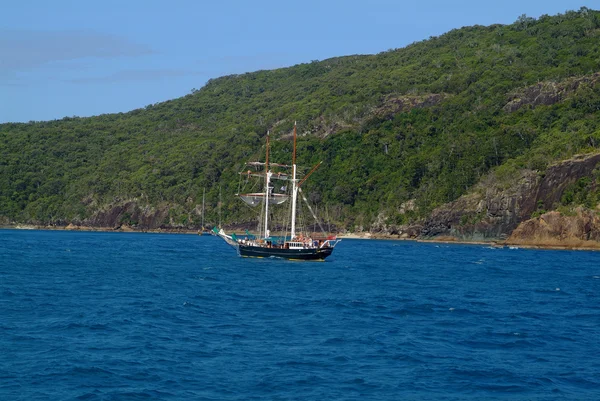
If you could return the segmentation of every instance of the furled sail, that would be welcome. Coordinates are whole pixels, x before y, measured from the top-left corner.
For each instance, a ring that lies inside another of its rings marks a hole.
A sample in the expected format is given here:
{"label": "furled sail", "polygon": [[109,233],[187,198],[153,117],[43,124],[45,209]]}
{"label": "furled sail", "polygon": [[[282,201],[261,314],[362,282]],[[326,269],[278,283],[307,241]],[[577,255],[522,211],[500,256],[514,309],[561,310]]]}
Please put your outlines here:
{"label": "furled sail", "polygon": [[[272,167],[275,167],[290,168],[293,166],[283,164],[275,163],[270,163],[268,164]],[[250,166],[256,166],[254,167],[263,166],[267,163],[263,162],[247,162],[246,164]]]}
{"label": "furled sail", "polygon": [[[240,172],[240,175],[243,175],[249,177],[265,177],[266,174],[263,172],[254,172],[250,170],[244,172]],[[272,173],[271,179],[278,180],[289,180],[290,176],[286,173],[276,172],[277,173]]]}
{"label": "furled sail", "polygon": [[[265,197],[265,193],[248,193],[246,194],[239,194],[240,198],[247,204],[251,206],[256,206],[263,203]],[[284,203],[289,197],[289,195],[283,194],[271,193],[273,194],[269,194],[269,204],[274,205],[272,204],[278,205]]]}

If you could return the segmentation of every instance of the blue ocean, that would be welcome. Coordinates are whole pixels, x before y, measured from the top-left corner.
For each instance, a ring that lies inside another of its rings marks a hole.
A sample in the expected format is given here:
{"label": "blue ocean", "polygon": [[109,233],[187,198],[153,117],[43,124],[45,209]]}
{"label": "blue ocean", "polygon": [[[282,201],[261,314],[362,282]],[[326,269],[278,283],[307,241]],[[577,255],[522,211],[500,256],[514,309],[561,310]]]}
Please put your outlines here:
{"label": "blue ocean", "polygon": [[243,259],[217,237],[167,234],[0,230],[0,400],[565,400],[600,400],[600,252],[532,250],[398,241],[343,240],[326,262],[305,262],[270,259]]}

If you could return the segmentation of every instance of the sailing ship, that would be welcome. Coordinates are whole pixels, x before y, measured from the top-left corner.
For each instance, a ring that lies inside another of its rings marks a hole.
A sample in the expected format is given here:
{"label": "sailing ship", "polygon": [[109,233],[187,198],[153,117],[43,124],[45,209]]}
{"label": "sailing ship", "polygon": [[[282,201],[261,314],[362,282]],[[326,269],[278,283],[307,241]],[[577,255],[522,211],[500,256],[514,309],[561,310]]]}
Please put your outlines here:
{"label": "sailing ship", "polygon": [[[303,198],[314,219],[318,222],[317,218],[302,192],[302,185],[318,167],[321,163],[314,166],[312,170],[301,179],[297,178],[296,151],[296,125],[294,123],[292,165],[269,163],[269,132],[266,137],[266,155],[265,162],[250,162],[246,164],[252,169],[239,173],[247,179],[255,176],[264,183],[262,191],[237,194],[248,205],[252,207],[260,206],[261,210],[259,221],[259,235],[252,235],[247,231],[244,237],[240,238],[234,233],[228,234],[221,228],[214,227],[213,232],[235,248],[238,254],[243,257],[274,257],[298,260],[322,260],[331,255],[335,247],[340,241],[335,236],[324,234],[318,235],[302,232],[301,228],[297,226],[298,204],[299,194]],[[291,205],[288,216],[289,226],[285,226],[284,234],[279,236],[271,236],[270,225],[271,206],[276,207],[289,201]],[[287,185],[281,186],[279,193],[275,191],[274,181],[282,181],[291,183],[291,191],[287,192]]]}

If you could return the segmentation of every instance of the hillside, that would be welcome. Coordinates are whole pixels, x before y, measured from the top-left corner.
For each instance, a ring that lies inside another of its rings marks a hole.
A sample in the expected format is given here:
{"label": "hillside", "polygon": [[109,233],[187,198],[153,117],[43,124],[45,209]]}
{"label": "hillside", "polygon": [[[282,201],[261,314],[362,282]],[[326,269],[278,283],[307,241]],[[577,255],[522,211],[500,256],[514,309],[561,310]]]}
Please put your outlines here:
{"label": "hillside", "polygon": [[[52,121],[0,125],[0,219],[5,224],[77,225],[114,226],[126,224],[143,229],[161,227],[199,227],[203,188],[207,193],[207,221],[216,223],[220,189],[223,197],[222,222],[237,226],[253,220],[249,210],[233,199],[244,162],[264,152],[264,136],[269,129],[274,137],[273,159],[288,160],[291,146],[290,131],[297,120],[301,135],[297,162],[308,167],[323,159],[324,163],[305,187],[313,201],[319,200],[332,223],[340,230],[386,230],[415,225],[426,227],[433,211],[477,190],[477,182],[493,182],[504,189],[528,171],[543,177],[549,165],[577,154],[600,151],[600,12],[584,9],[536,19],[523,17],[511,25],[465,27],[401,48],[374,55],[341,57],[269,71],[260,71],[215,79],[184,97],[124,113]],[[597,175],[588,172],[576,195],[551,205],[543,205],[514,223],[527,219],[534,213],[560,207],[570,210],[582,204],[592,210],[598,202]],[[493,236],[507,234],[508,227]]]}

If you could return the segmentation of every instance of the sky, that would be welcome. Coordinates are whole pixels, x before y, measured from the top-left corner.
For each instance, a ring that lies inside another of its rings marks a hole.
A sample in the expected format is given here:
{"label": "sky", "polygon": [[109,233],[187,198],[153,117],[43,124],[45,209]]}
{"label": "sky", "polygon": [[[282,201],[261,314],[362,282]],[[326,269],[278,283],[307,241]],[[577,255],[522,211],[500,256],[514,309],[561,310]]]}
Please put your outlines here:
{"label": "sky", "polygon": [[0,10],[0,123],[52,120],[75,116],[81,117],[128,111],[183,96],[203,86],[209,79],[226,75],[285,67],[333,57],[360,54],[374,54],[442,34],[452,29],[473,25],[510,24],[523,14],[536,18],[545,14],[552,15],[582,8],[600,9],[600,0],[508,0],[498,1],[476,0],[304,0],[300,1],[270,0],[163,0],[4,0]]}

